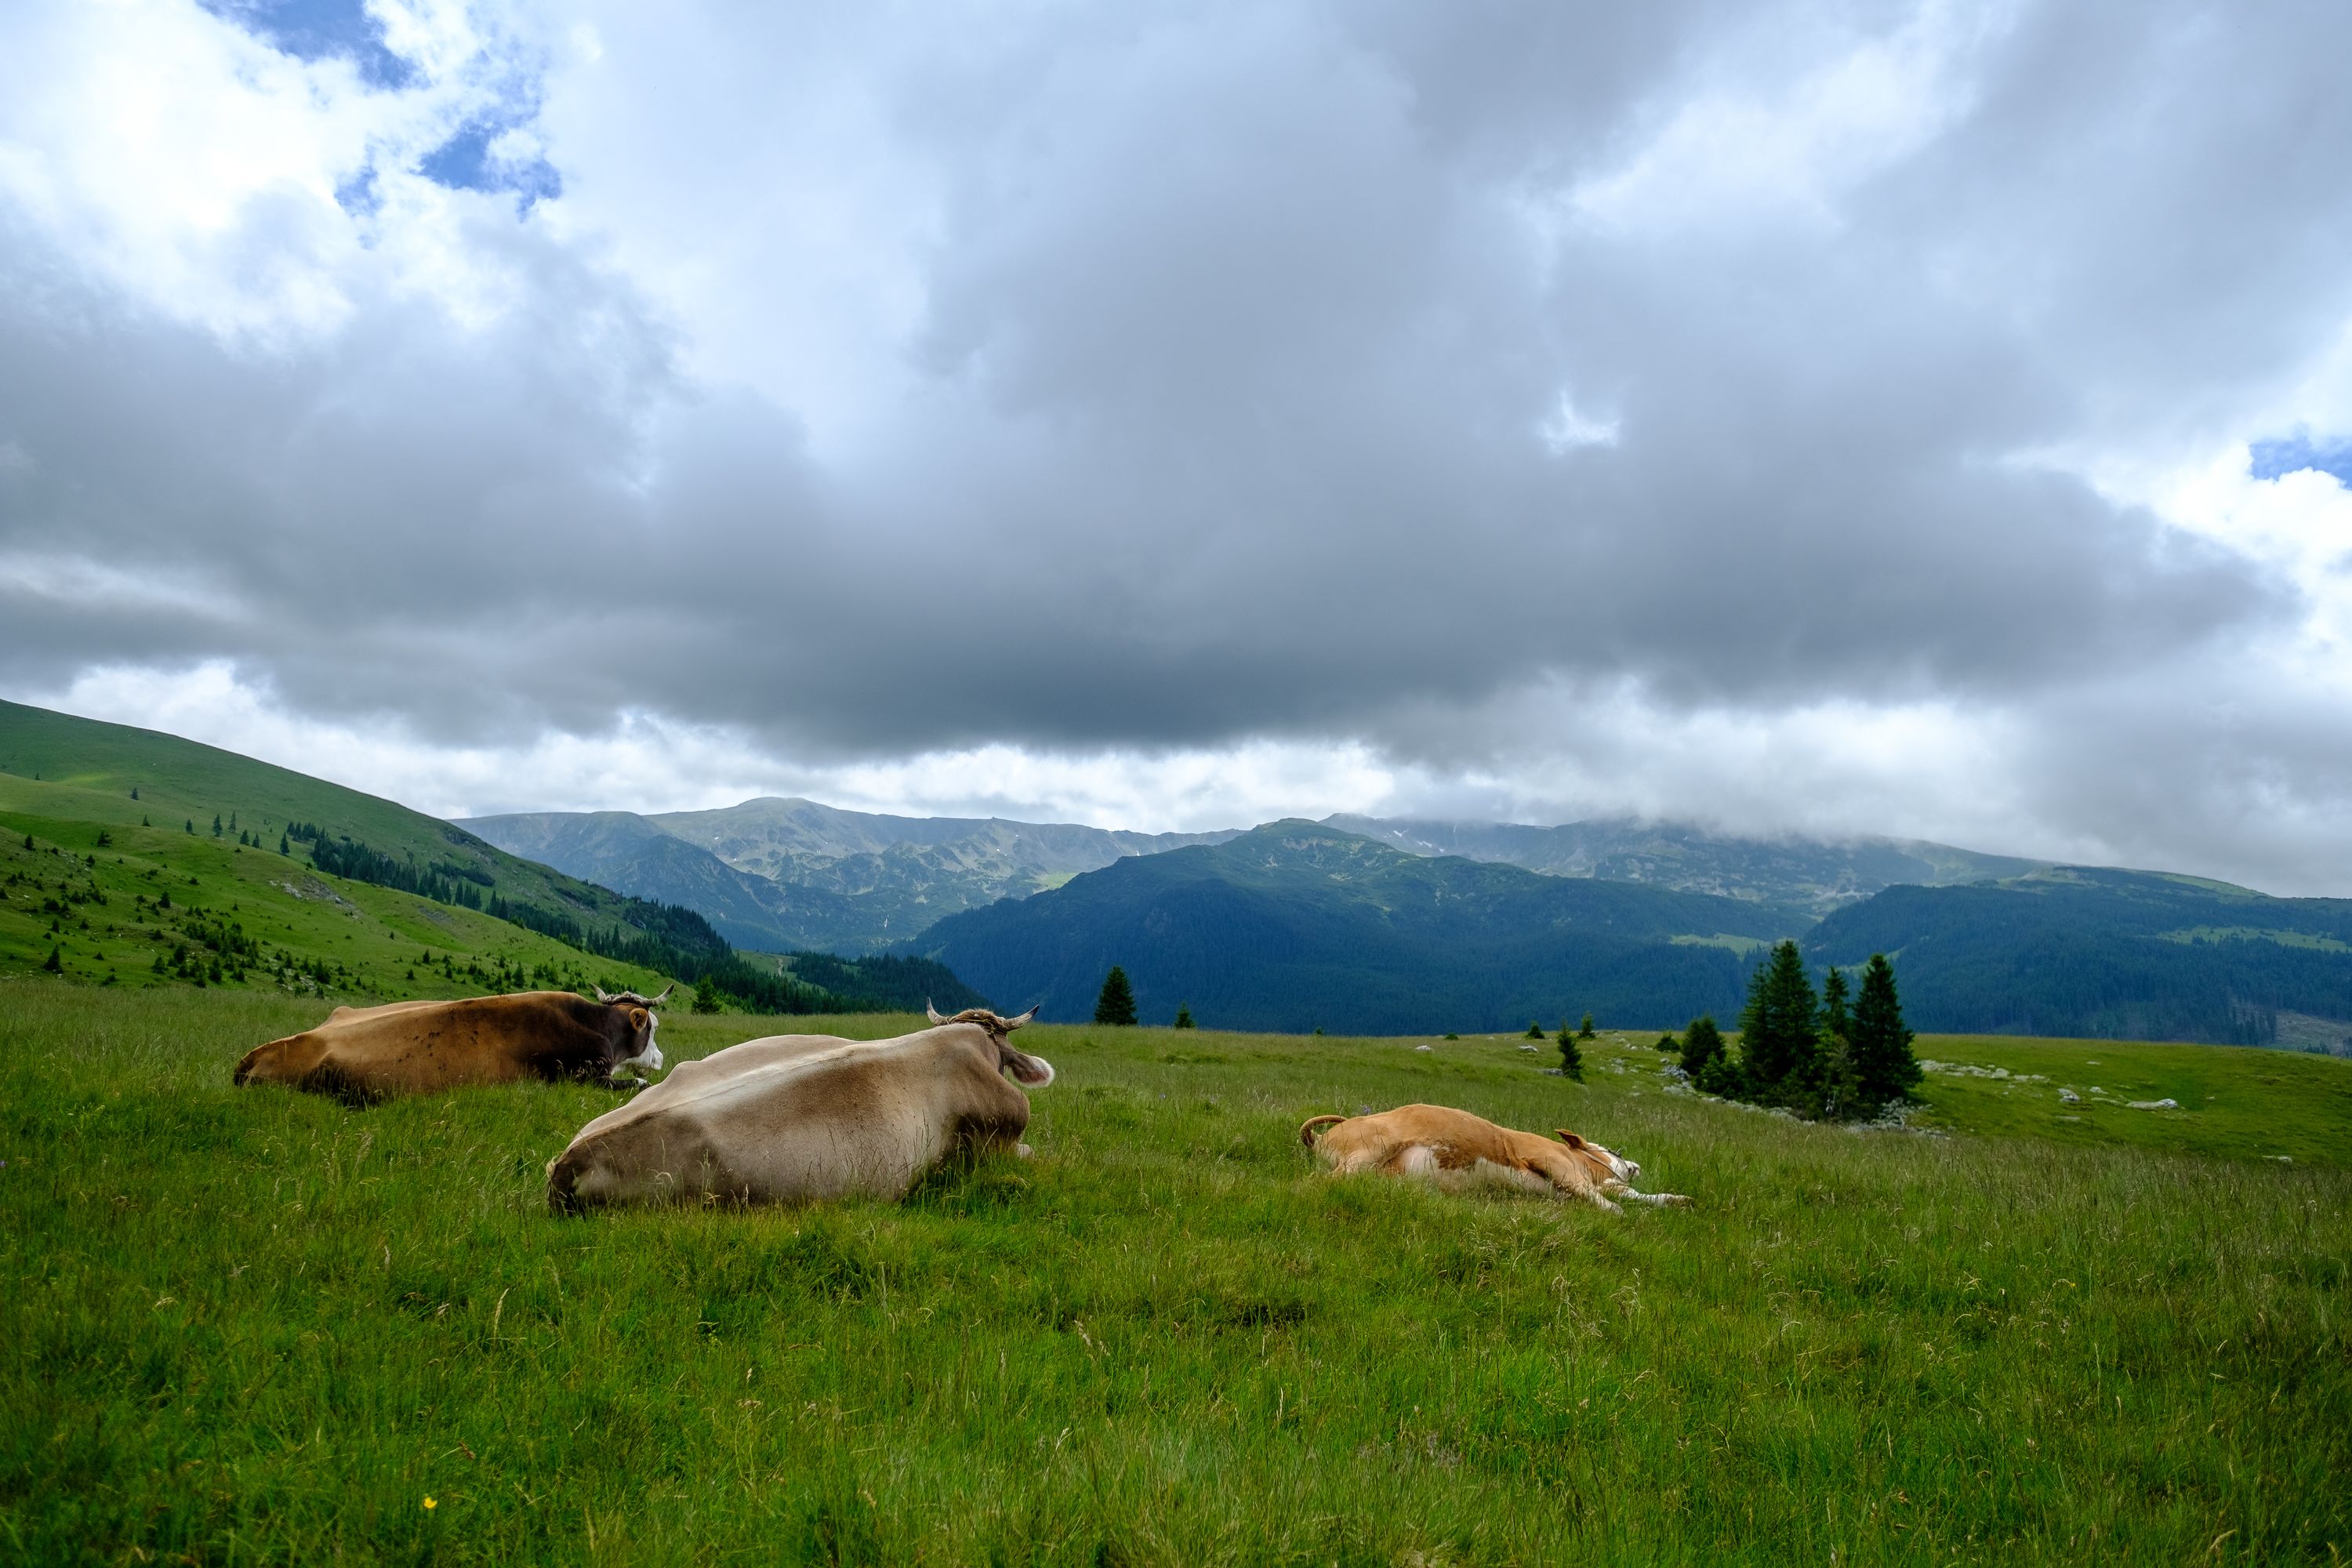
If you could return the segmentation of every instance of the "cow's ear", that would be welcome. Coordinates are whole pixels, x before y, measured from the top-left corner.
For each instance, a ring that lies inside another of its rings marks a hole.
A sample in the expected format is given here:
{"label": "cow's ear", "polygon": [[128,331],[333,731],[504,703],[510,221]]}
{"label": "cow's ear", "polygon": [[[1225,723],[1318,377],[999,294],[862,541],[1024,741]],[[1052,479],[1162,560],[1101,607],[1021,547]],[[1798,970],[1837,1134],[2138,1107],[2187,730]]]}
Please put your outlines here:
{"label": "cow's ear", "polygon": [[1580,1150],[1585,1147],[1584,1141],[1576,1133],[1564,1130],[1555,1129],[1555,1135],[1570,1148]]}
{"label": "cow's ear", "polygon": [[1052,1083],[1055,1071],[1044,1058],[1033,1056],[1000,1042],[1000,1065],[1020,1082],[1032,1087],[1040,1087]]}
{"label": "cow's ear", "polygon": [[630,1021],[634,1028],[642,1030],[647,1026],[650,1015],[645,1007],[631,1007],[629,1015]]}

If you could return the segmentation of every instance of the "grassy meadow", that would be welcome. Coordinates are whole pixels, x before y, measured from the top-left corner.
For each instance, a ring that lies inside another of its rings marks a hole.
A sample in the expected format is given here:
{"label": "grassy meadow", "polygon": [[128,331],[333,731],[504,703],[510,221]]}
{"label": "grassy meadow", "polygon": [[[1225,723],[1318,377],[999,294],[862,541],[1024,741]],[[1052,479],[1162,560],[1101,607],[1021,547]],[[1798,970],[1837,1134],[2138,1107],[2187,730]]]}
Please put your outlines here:
{"label": "grassy meadow", "polygon": [[[2352,1162],[2343,1103],[2352,1064],[2249,1050],[2006,1040],[1923,1040],[1922,1055],[2012,1076],[1930,1075],[1919,1120],[1950,1134],[1815,1127],[1668,1090],[1646,1042],[1603,1036],[1576,1085],[1509,1037],[1409,1042],[1039,1026],[1020,1037],[1060,1072],[1034,1096],[1037,1157],[944,1172],[903,1205],[547,1217],[541,1168],[609,1096],[579,1087],[477,1090],[357,1111],[279,1089],[231,1090],[228,1068],[249,1044],[314,1023],[326,1004],[258,989],[110,989],[27,979],[0,995],[0,1562],[1382,1563],[2336,1561],[2352,1546]],[[1317,1175],[1294,1131],[1304,1116],[1415,1100],[1451,1102],[1523,1128],[1572,1127],[1643,1162],[1645,1188],[1690,1194],[1692,1209],[1628,1213]],[[678,1016],[663,1025],[665,1049],[683,1058],[780,1026],[878,1036],[912,1020]],[[2144,1082],[2181,1101],[2179,1112],[2058,1105],[2061,1084],[2141,1100]]]}

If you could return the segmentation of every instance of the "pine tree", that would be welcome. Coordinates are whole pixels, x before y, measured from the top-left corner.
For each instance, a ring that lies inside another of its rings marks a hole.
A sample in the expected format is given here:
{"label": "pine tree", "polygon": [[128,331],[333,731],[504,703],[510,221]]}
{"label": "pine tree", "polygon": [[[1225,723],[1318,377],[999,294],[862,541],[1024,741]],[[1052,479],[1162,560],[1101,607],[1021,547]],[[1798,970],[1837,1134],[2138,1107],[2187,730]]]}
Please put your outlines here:
{"label": "pine tree", "polygon": [[282,856],[290,857],[290,844],[288,835],[282,831],[278,853]]}
{"label": "pine tree", "polygon": [[1196,1025],[1188,1005],[1181,1002],[1175,1016],[1172,1027],[1182,1030],[1195,1029]]}
{"label": "pine tree", "polygon": [[194,832],[193,819],[186,820],[185,830],[188,835],[193,836]]}
{"label": "pine tree", "polygon": [[1682,1064],[1694,1086],[1708,1093],[1725,1093],[1737,1089],[1737,1075],[1721,1034],[1711,1014],[1696,1018],[1685,1029],[1681,1047]]}
{"label": "pine tree", "polygon": [[1657,1042],[1654,1048],[1662,1054],[1674,1054],[1679,1051],[1682,1047],[1672,1033],[1662,1034]]}
{"label": "pine tree", "polygon": [[1116,1026],[1131,1026],[1138,1023],[1138,1016],[1132,989],[1122,967],[1115,964],[1110,968],[1100,992],[1092,1020],[1098,1025]]}
{"label": "pine tree", "polygon": [[[1532,1040],[1540,1040],[1545,1037],[1545,1033],[1537,1020],[1531,1020],[1524,1037]],[[1562,1031],[1565,1032],[1565,1025]]]}
{"label": "pine tree", "polygon": [[51,952],[41,967],[46,972],[61,974],[63,971],[60,947],[53,945]]}
{"label": "pine tree", "polygon": [[1883,953],[1873,954],[1865,970],[1850,1027],[1858,1100],[1872,1108],[1902,1099],[1921,1080],[1921,1070],[1913,1053],[1913,1035],[1904,1022],[1892,966]]}
{"label": "pine tree", "polygon": [[23,847],[29,851],[35,848],[35,841],[32,834],[28,833],[24,837]]}
{"label": "pine tree", "polygon": [[212,825],[212,837],[218,838],[223,836],[223,822],[220,815],[216,813]]}
{"label": "pine tree", "polygon": [[1581,1054],[1578,1043],[1579,1037],[1563,1025],[1557,1038],[1561,1059],[1561,1070],[1564,1076],[1580,1082],[1583,1077]]}
{"label": "pine tree", "polygon": [[1853,1110],[1857,1100],[1858,1082],[1851,1037],[1847,984],[1840,968],[1830,966],[1822,992],[1819,1029],[1809,1108],[1816,1114],[1832,1120]]}
{"label": "pine tree", "polygon": [[139,800],[140,795],[138,788],[134,786],[130,793],[130,797],[133,800]]}
{"label": "pine tree", "polygon": [[1819,1007],[1801,954],[1793,940],[1778,943],[1769,960],[1752,977],[1748,999],[1741,1016],[1742,1068],[1748,1093],[1761,1103],[1785,1103],[1803,1100],[1812,1089],[1818,1047]]}
{"label": "pine tree", "polygon": [[1851,1023],[1848,1005],[1849,988],[1842,971],[1832,964],[1826,975],[1821,994],[1820,1034],[1824,1041],[1833,1037],[1851,1037]]}
{"label": "pine tree", "polygon": [[1580,1026],[1578,1034],[1580,1039],[1595,1039],[1595,1031],[1593,1016],[1588,1012],[1582,1016]]}

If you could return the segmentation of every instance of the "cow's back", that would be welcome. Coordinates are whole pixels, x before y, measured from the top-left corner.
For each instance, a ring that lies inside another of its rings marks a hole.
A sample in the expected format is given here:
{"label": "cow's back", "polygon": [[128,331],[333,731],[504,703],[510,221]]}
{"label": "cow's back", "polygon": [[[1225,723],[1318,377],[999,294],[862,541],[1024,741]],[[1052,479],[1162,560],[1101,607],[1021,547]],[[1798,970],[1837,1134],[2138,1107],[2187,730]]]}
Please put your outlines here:
{"label": "cow's back", "polygon": [[257,1047],[239,1064],[236,1082],[277,1082],[355,1100],[373,1100],[398,1094],[423,1094],[460,1086],[508,1084],[532,1075],[536,1059],[577,1046],[590,1031],[572,1016],[577,999],[567,993],[532,993],[504,996],[404,1003],[362,1009],[340,1008],[317,1028]]}
{"label": "cow's back", "polygon": [[556,1208],[712,1196],[744,1202],[806,1201],[853,1195],[897,1197],[950,1148],[970,1111],[961,1101],[986,1100],[1016,1132],[1026,1121],[1026,1100],[992,1072],[982,1072],[964,1031],[985,1037],[977,1025],[953,1025],[889,1040],[857,1042],[818,1037],[776,1037],[742,1044],[677,1069],[664,1083],[590,1123],[550,1167],[549,1200]]}

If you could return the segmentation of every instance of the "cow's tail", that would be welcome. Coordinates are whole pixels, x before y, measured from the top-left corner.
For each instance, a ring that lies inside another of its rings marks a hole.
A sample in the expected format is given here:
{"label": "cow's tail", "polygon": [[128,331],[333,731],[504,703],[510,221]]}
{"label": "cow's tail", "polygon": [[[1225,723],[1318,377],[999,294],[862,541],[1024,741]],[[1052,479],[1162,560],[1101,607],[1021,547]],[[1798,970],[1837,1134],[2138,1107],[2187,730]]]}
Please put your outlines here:
{"label": "cow's tail", "polygon": [[1349,1120],[1348,1116],[1338,1114],[1327,1114],[1311,1118],[1301,1124],[1298,1134],[1301,1144],[1310,1149],[1315,1146],[1318,1134],[1325,1128]]}

